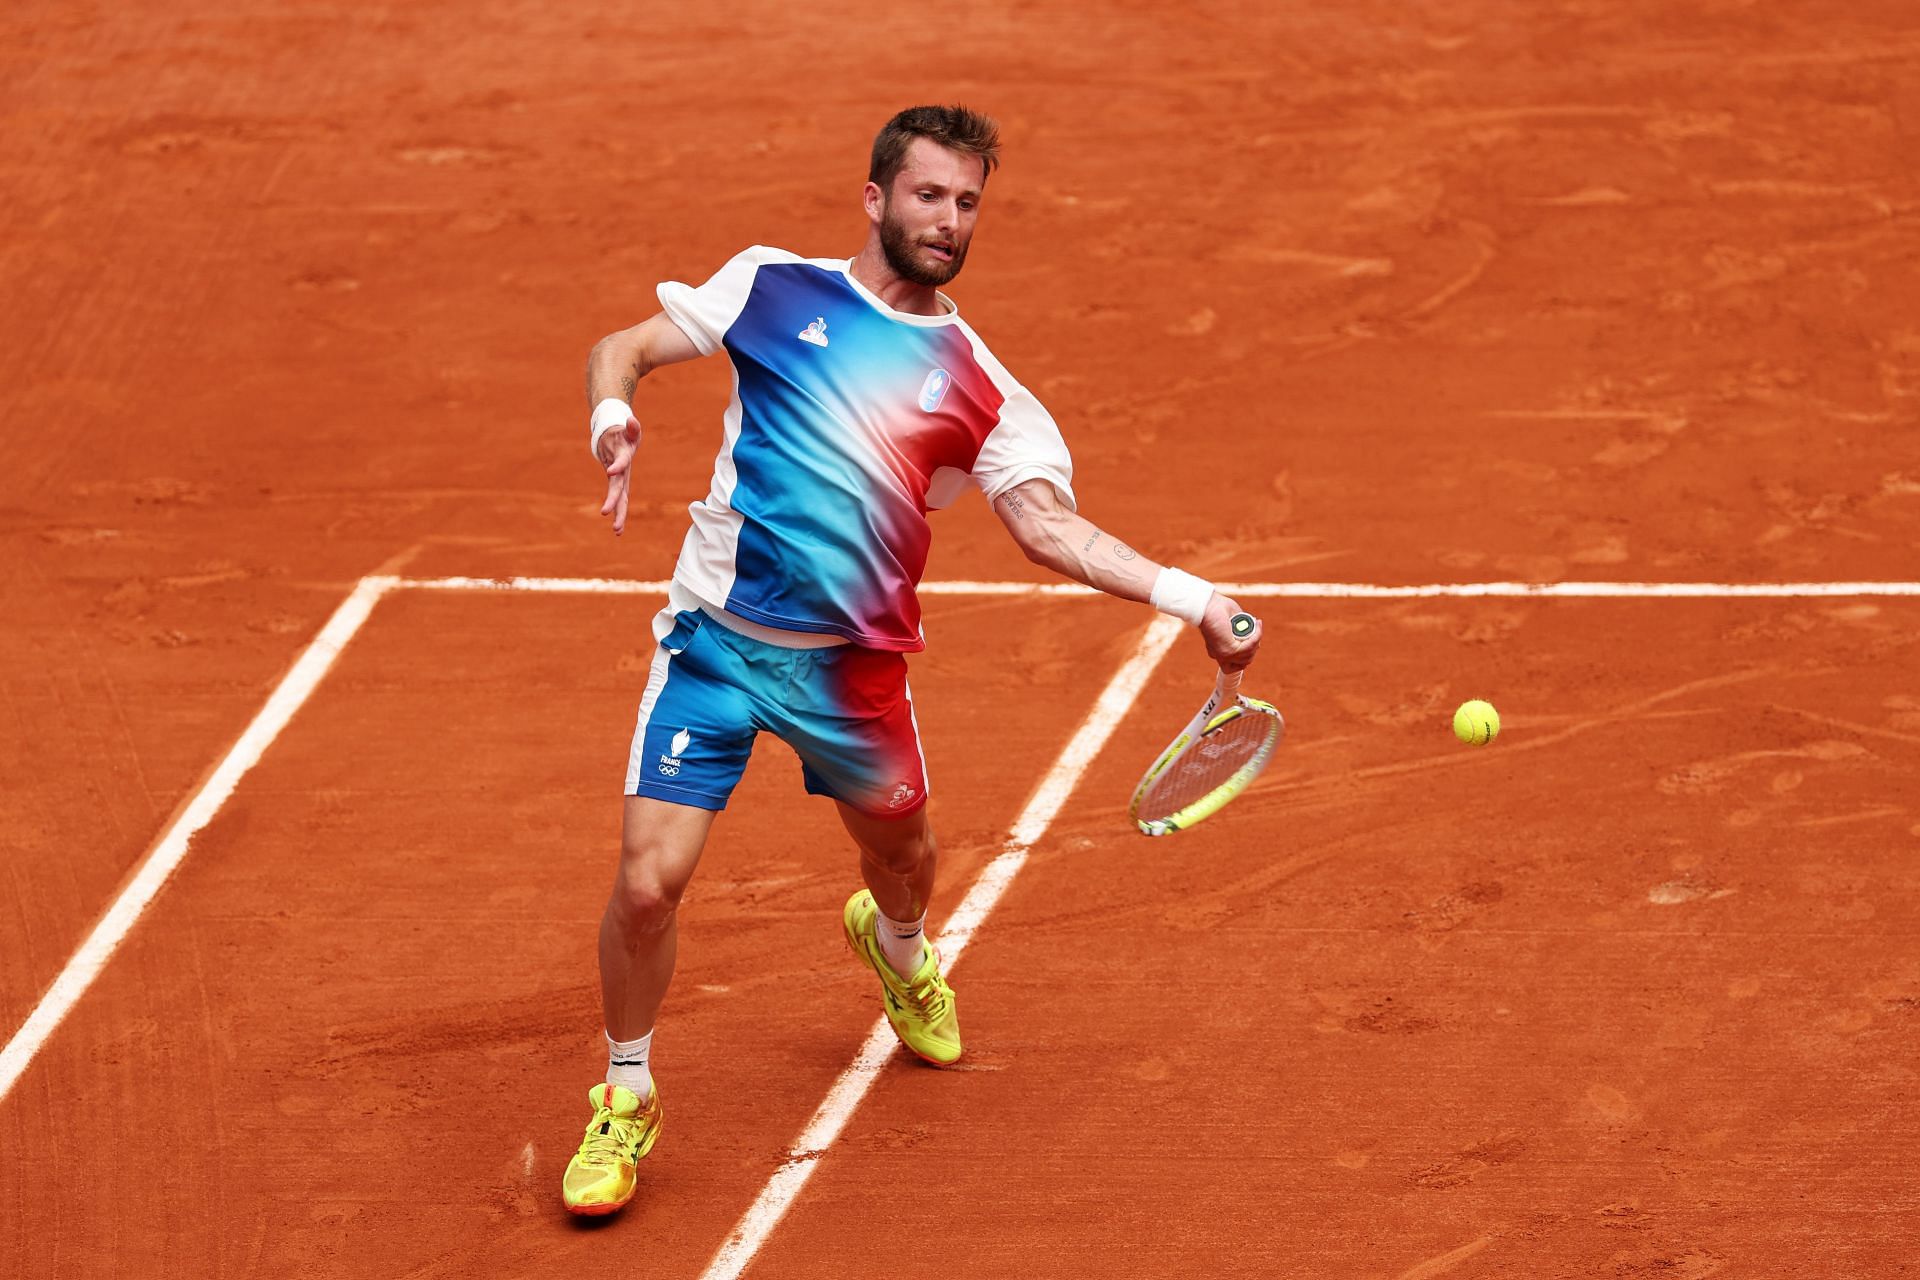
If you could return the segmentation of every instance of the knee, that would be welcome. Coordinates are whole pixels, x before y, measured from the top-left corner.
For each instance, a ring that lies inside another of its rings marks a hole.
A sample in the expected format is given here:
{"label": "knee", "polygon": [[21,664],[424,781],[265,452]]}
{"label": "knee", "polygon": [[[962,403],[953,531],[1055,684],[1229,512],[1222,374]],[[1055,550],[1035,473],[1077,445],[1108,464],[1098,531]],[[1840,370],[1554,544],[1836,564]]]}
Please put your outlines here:
{"label": "knee", "polygon": [[646,858],[627,855],[622,858],[611,897],[609,910],[626,933],[647,933],[660,931],[671,923],[685,889],[685,883],[665,876]]}
{"label": "knee", "polygon": [[936,857],[937,851],[932,832],[924,830],[916,833],[904,834],[898,841],[891,841],[882,847],[870,850],[869,855],[891,874],[903,877],[910,877],[919,872]]}

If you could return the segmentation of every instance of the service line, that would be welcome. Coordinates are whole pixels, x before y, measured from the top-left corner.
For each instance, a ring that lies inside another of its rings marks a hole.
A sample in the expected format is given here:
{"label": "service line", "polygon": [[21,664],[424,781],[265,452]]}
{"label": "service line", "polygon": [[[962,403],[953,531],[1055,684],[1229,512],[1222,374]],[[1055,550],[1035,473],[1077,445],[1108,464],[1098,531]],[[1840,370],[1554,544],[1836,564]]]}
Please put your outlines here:
{"label": "service line", "polygon": [[[1223,582],[1216,584],[1221,593],[1238,598],[1395,599],[1440,598],[1681,599],[1798,598],[1897,596],[1920,596],[1920,582],[1884,581],[1741,583],[1707,582],[1624,582],[1582,581],[1539,583],[1484,582],[1390,585],[1344,582]],[[394,587],[432,590],[663,595],[669,585],[664,581],[539,577],[445,577],[390,580]],[[919,584],[920,595],[1085,597],[1099,593],[1075,583],[1002,581],[938,581]]]}

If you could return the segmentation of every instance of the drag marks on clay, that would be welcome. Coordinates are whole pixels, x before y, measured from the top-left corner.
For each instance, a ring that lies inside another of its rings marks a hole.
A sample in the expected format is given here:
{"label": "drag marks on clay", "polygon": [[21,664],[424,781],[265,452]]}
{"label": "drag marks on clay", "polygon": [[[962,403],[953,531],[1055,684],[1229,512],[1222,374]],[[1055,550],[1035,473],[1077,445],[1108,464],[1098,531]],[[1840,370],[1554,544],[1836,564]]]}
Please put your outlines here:
{"label": "drag marks on clay", "polygon": [[1650,1249],[1624,1254],[1617,1254],[1608,1260],[1611,1265],[1610,1274],[1623,1280],[1706,1280],[1724,1269],[1728,1261],[1722,1256],[1707,1250],[1693,1249],[1677,1252],[1664,1249]]}
{"label": "drag marks on clay", "polygon": [[[1762,760],[1803,759],[1825,763],[1845,761],[1856,762],[1873,754],[1857,744],[1840,740],[1822,740],[1795,748],[1772,748],[1738,753],[1688,764],[1675,769],[1655,784],[1655,790],[1669,796],[1722,791],[1730,780],[1744,772],[1749,765]],[[1774,774],[1768,788],[1776,795],[1783,795],[1798,788],[1805,777],[1796,769]]]}
{"label": "drag marks on clay", "polygon": [[1109,905],[1095,911],[1079,913],[1089,927],[1098,928],[1098,919],[1122,914],[1155,916],[1176,929],[1212,931],[1249,916],[1259,916],[1281,887],[1315,869],[1337,855],[1339,844],[1322,845],[1311,854],[1274,858],[1248,874],[1224,882],[1217,876],[1170,901],[1149,902],[1117,907]]}
{"label": "drag marks on clay", "polygon": [[1313,1024],[1315,1032],[1369,1035],[1408,1036],[1444,1030],[1446,1025],[1441,1019],[1410,1007],[1405,1001],[1390,994],[1367,996],[1315,991],[1309,995],[1327,1013]]}
{"label": "drag marks on clay", "polygon": [[1887,1014],[1903,1016],[1920,1016],[1920,967],[1909,962],[1902,976],[1880,979],[1867,984],[1863,995]]}
{"label": "drag marks on clay", "polygon": [[1484,909],[1503,900],[1506,888],[1500,881],[1487,879],[1472,882],[1434,900],[1426,910],[1407,913],[1404,924],[1407,929],[1429,934],[1450,932],[1481,919]]}
{"label": "drag marks on clay", "polygon": [[[1862,824],[1905,823],[1911,811],[1905,806],[1876,799],[1836,812],[1803,813],[1808,805],[1833,803],[1828,797],[1838,788],[1866,773],[1900,774],[1905,767],[1858,743],[1837,739],[1821,739],[1797,747],[1773,748],[1732,754],[1689,763],[1671,771],[1654,783],[1656,792],[1675,799],[1736,794],[1745,802],[1724,812],[1720,820],[1730,828],[1747,829],[1766,821],[1803,830],[1825,830]],[[1788,760],[1805,762],[1794,767],[1773,769],[1763,780],[1758,775],[1767,763]],[[1823,727],[1839,727],[1873,735],[1874,729],[1810,716],[1824,722]],[[1908,736],[1881,732],[1878,736],[1911,742]]]}
{"label": "drag marks on clay", "polygon": [[[1914,745],[1920,745],[1920,734],[1909,733],[1887,728],[1867,725],[1777,703],[1768,704],[1768,710],[1786,713],[1819,724],[1867,736]],[[1911,725],[1912,719],[1904,715],[1892,717],[1895,724],[1904,727]]]}
{"label": "drag marks on clay", "polygon": [[1905,817],[1908,811],[1904,807],[1893,805],[1869,807],[1852,813],[1797,820],[1794,824],[1799,829],[1809,829],[1826,828],[1887,819],[1900,819]]}
{"label": "drag marks on clay", "polygon": [[340,1019],[328,1026],[314,1063],[331,1074],[358,1062],[378,1064],[457,1056],[475,1045],[485,1045],[489,1054],[520,1054],[577,1037],[581,988],[547,989],[516,998],[465,1001],[440,1005],[400,1021],[383,1011],[358,1020]]}
{"label": "drag marks on clay", "polygon": [[1221,255],[1229,260],[1270,265],[1302,266],[1322,270],[1340,277],[1386,277],[1395,273],[1392,259],[1376,257],[1358,257],[1299,249],[1274,247],[1252,244],[1242,246]]}
{"label": "drag marks on clay", "polygon": [[1633,197],[1618,188],[1610,186],[1589,186],[1559,196],[1523,198],[1523,202],[1551,207],[1583,208],[1632,203]]}
{"label": "drag marks on clay", "polygon": [[336,135],[343,127],[312,120],[303,120],[296,125],[286,121],[166,113],[95,136],[95,143],[132,158],[167,158],[285,146],[295,142]]}
{"label": "drag marks on clay", "polygon": [[1518,1159],[1526,1153],[1530,1144],[1528,1136],[1516,1131],[1505,1131],[1493,1137],[1469,1145],[1436,1162],[1407,1175],[1407,1181],[1422,1190],[1443,1191],[1466,1185],[1483,1173]]}
{"label": "drag marks on clay", "polygon": [[1499,409],[1485,411],[1482,416],[1497,419],[1554,422],[1621,424],[1612,435],[1590,458],[1593,463],[1616,470],[1639,466],[1665,453],[1674,441],[1690,424],[1686,413],[1670,410],[1572,407],[1543,409]]}
{"label": "drag marks on clay", "polygon": [[1494,1237],[1490,1235],[1483,1235],[1443,1254],[1428,1259],[1399,1274],[1394,1280],[1430,1280],[1453,1270],[1464,1262],[1480,1253],[1493,1243]]}
{"label": "drag marks on clay", "polygon": [[1717,180],[1707,184],[1707,190],[1717,196],[1755,196],[1785,200],[1810,200],[1843,203],[1859,202],[1866,205],[1867,211],[1878,217],[1891,218],[1899,211],[1899,206],[1877,187],[1861,184],[1838,184],[1770,179]]}
{"label": "drag marks on clay", "polygon": [[1590,1113],[1610,1125],[1622,1125],[1638,1120],[1642,1114],[1642,1108],[1625,1093],[1615,1087],[1601,1083],[1593,1083],[1584,1093],[1583,1100]]}
{"label": "drag marks on clay", "polygon": [[1703,899],[1714,900],[1733,895],[1735,890],[1701,885],[1690,881],[1678,880],[1662,883],[1651,888],[1647,895],[1648,901],[1655,905],[1678,905]]}

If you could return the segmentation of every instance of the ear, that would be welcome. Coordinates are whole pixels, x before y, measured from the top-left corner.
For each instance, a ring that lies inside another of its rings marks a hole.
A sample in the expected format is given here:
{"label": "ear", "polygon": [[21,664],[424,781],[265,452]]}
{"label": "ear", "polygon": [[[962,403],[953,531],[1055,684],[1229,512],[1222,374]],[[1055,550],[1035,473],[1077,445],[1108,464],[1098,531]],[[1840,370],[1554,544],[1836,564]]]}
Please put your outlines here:
{"label": "ear", "polygon": [[863,206],[870,221],[876,225],[881,222],[885,203],[885,194],[877,184],[870,181],[865,184],[863,192]]}

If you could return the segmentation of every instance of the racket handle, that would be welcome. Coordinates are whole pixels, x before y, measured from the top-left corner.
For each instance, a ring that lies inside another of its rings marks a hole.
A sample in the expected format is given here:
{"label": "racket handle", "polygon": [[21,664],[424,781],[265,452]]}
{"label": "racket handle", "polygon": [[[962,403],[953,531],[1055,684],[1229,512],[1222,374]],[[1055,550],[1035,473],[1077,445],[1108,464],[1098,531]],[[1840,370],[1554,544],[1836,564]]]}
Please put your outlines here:
{"label": "racket handle", "polygon": [[[1231,705],[1238,696],[1244,672],[1236,671],[1230,673],[1223,670],[1217,680],[1213,710],[1217,711]],[[1230,628],[1235,637],[1243,639],[1252,633],[1257,623],[1251,615],[1241,612],[1230,617]]]}

